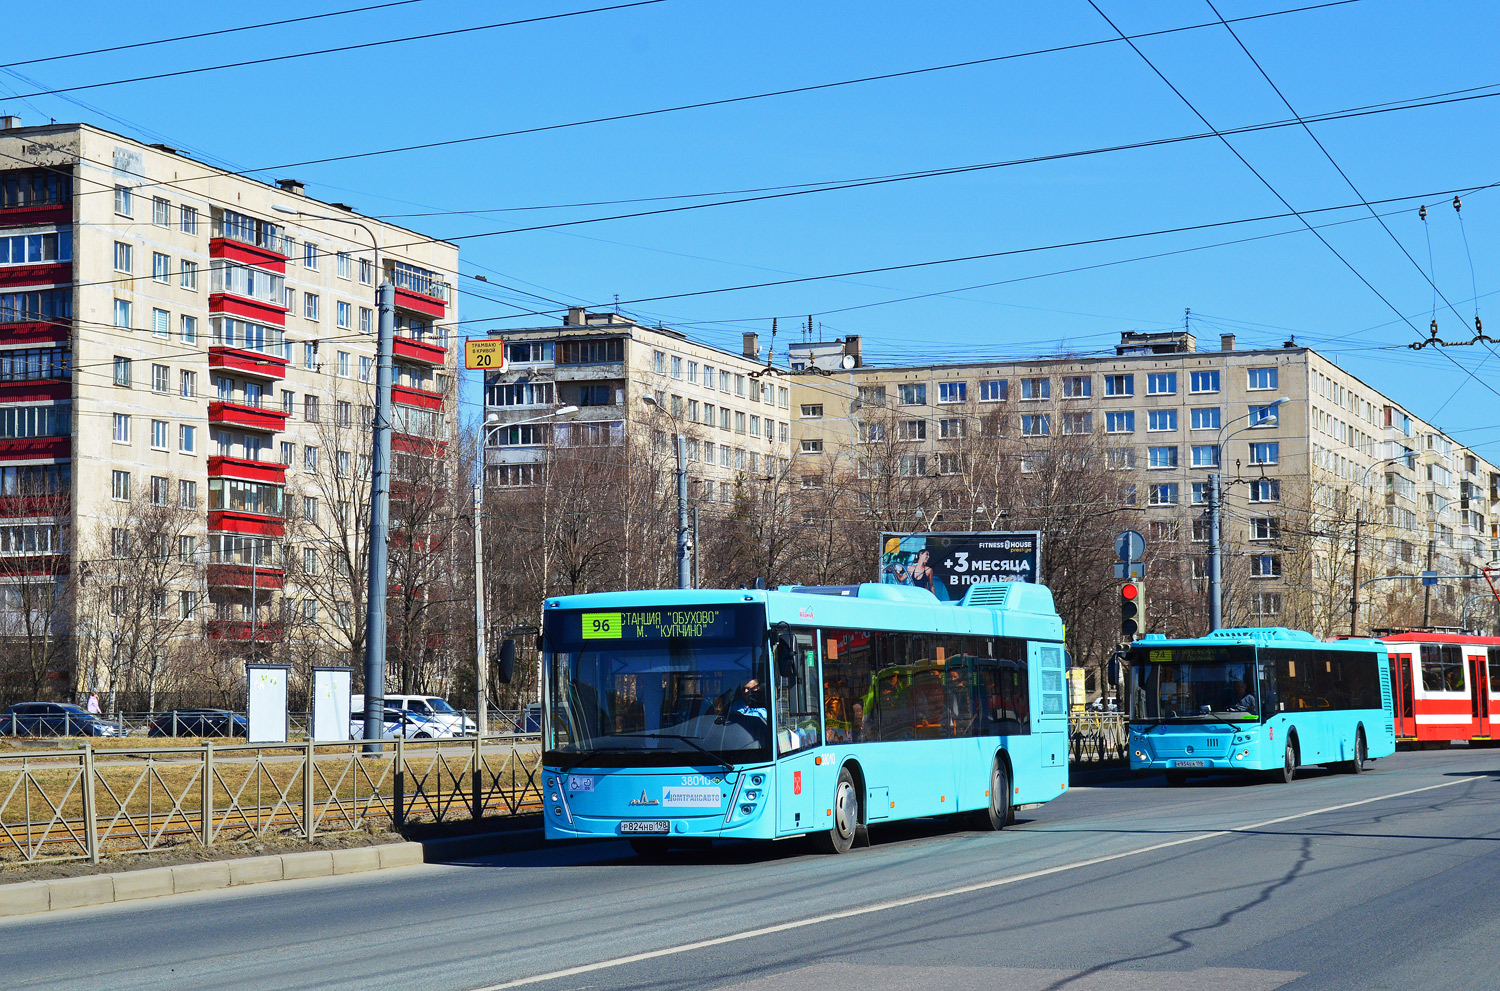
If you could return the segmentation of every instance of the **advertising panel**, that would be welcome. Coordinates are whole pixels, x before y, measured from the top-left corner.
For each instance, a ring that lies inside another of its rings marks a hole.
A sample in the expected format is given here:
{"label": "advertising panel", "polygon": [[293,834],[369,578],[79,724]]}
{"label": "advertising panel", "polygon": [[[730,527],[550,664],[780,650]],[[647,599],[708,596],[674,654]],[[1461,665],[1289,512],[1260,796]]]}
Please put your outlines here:
{"label": "advertising panel", "polygon": [[246,663],[247,697],[246,713],[248,726],[247,743],[284,743],[289,737],[289,723],[287,705],[288,677],[289,669],[282,665]]}
{"label": "advertising panel", "polygon": [[352,669],[314,667],[313,673],[312,718],[313,740],[318,741],[340,741],[349,739],[351,712]]}
{"label": "advertising panel", "polygon": [[959,601],[971,585],[981,582],[1019,581],[1040,582],[1040,531],[996,532],[881,534],[880,583],[909,585],[928,589],[941,601]]}

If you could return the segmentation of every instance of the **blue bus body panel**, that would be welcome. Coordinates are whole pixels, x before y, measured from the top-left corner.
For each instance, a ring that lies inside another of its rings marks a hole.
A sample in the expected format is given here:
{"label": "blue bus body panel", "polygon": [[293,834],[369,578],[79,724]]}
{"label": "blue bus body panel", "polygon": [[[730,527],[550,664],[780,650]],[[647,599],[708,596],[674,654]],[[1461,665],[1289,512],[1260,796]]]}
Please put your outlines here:
{"label": "blue bus body panel", "polygon": [[1141,647],[1202,647],[1246,645],[1273,652],[1276,647],[1328,651],[1368,650],[1376,654],[1382,708],[1274,713],[1263,722],[1193,724],[1131,725],[1129,739],[1130,762],[1133,770],[1172,770],[1188,766],[1194,769],[1229,771],[1279,771],[1283,766],[1285,746],[1290,735],[1296,737],[1301,765],[1338,763],[1353,759],[1357,732],[1364,731],[1368,757],[1375,760],[1395,752],[1390,663],[1383,640],[1349,639],[1332,642],[1318,641],[1309,634],[1278,628],[1250,628],[1220,631],[1207,637],[1192,639],[1156,639],[1137,641]]}
{"label": "blue bus body panel", "polygon": [[711,761],[671,767],[578,767],[559,773],[554,763],[543,768],[544,825],[547,839],[619,837],[625,820],[667,821],[672,837],[774,839],[828,829],[832,823],[832,799],[841,767],[855,764],[864,783],[864,807],[868,823],[983,809],[989,804],[990,769],[1001,751],[1011,767],[1012,805],[1045,803],[1067,788],[1067,716],[1061,623],[1046,587],[1017,584],[1016,590],[977,585],[962,604],[940,603],[927,592],[897,586],[863,585],[857,595],[816,594],[783,590],[660,590],[585,594],[547,600],[545,609],[608,609],[761,603],[766,608],[768,628],[784,622],[796,632],[835,629],[909,631],[1027,639],[1030,734],[866,743],[827,742],[826,721],[821,745],[784,755],[774,761],[726,769]]}

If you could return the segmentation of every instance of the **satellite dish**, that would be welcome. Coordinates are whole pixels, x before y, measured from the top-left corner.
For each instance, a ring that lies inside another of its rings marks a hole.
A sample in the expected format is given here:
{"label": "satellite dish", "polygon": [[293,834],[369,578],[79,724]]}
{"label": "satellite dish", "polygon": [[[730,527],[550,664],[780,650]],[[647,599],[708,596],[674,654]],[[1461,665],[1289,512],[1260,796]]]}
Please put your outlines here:
{"label": "satellite dish", "polygon": [[854,356],[850,354],[844,354],[841,360],[841,367],[846,370],[853,369],[856,364],[856,360]]}

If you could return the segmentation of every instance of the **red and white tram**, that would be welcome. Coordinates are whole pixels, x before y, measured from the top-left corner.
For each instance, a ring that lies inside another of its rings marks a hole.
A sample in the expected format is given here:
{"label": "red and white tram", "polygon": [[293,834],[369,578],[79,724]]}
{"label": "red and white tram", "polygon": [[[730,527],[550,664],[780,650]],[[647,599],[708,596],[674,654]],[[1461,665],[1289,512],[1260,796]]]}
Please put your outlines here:
{"label": "red and white tram", "polygon": [[1392,664],[1392,685],[1395,714],[1395,733],[1398,743],[1438,743],[1462,740],[1484,742],[1500,739],[1500,638],[1435,632],[1388,633],[1380,637],[1387,645]]}

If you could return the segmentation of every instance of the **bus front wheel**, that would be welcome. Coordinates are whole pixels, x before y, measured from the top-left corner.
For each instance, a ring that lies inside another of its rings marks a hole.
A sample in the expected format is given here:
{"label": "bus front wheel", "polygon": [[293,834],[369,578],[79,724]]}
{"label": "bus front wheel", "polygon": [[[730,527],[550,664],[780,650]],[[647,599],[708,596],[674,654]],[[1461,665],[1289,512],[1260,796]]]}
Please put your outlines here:
{"label": "bus front wheel", "polygon": [[1279,773],[1273,772],[1273,779],[1288,784],[1292,783],[1295,777],[1298,764],[1298,756],[1295,741],[1289,738],[1285,744],[1283,767]]}
{"label": "bus front wheel", "polygon": [[1003,762],[997,759],[992,770],[989,794],[989,800],[987,808],[970,813],[970,827],[982,831],[998,831],[1010,822],[1012,812],[1010,805],[1011,788]]}
{"label": "bus front wheel", "polygon": [[833,822],[829,830],[813,834],[814,845],[820,852],[834,854],[846,853],[852,848],[860,821],[860,795],[851,771],[847,766],[840,769],[833,804]]}

